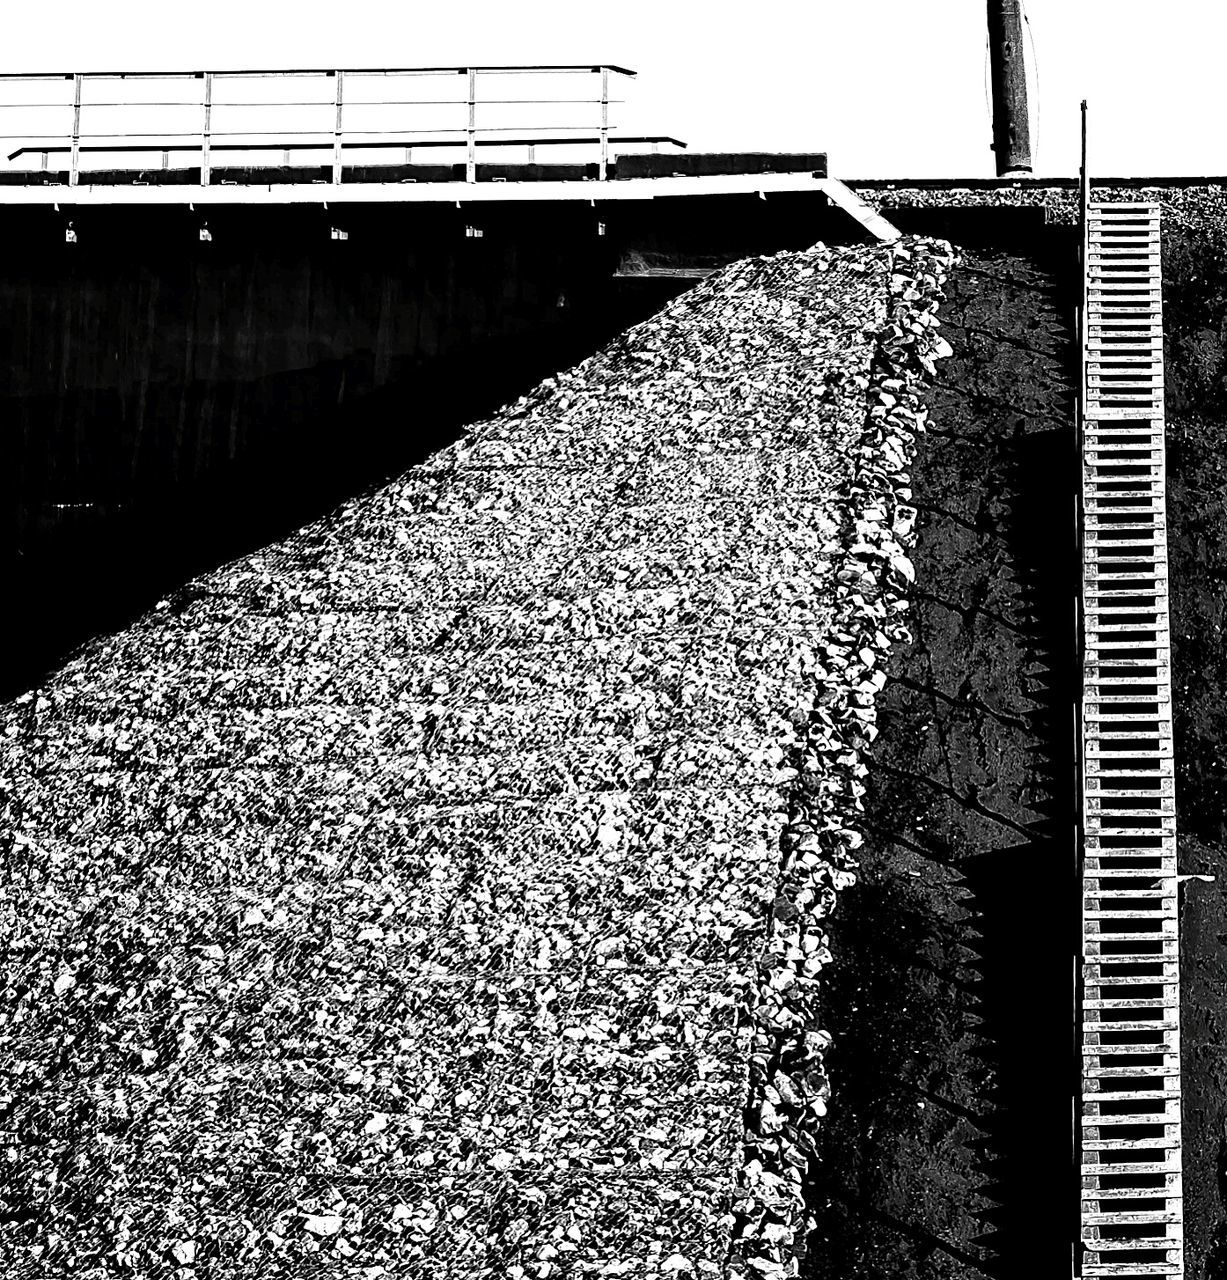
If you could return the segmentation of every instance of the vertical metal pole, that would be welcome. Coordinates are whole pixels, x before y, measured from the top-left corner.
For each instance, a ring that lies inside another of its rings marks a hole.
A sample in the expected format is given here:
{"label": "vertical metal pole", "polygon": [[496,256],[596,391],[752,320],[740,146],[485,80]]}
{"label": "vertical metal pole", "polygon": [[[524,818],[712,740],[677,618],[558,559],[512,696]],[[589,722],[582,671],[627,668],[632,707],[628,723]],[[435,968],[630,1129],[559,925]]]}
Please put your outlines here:
{"label": "vertical metal pole", "polygon": [[204,77],[204,119],[202,143],[201,186],[208,186],[210,182],[211,159],[210,154],[213,73],[205,72]]}
{"label": "vertical metal pole", "polygon": [[343,85],[344,73],[341,69],[335,72],[336,86],[335,101],[336,109],[334,138],[333,171],[332,180],[334,184],[340,184],[342,180],[342,123],[343,101]]}
{"label": "vertical metal pole", "polygon": [[1085,248],[1089,203],[1089,174],[1087,156],[1087,100],[1081,100],[1081,179],[1080,188],[1081,210],[1081,222],[1083,233],[1083,243]]}
{"label": "vertical metal pole", "polygon": [[990,65],[993,96],[993,146],[998,176],[1032,171],[1032,164],[1021,14],[1019,0],[988,0],[988,22]]}
{"label": "vertical metal pole", "polygon": [[1081,280],[1078,335],[1079,345],[1080,379],[1078,393],[1078,444],[1081,466],[1083,419],[1088,389],[1087,379],[1088,349],[1087,316],[1089,299],[1088,288],[1089,262],[1089,219],[1090,185],[1087,148],[1087,101],[1081,100],[1081,134],[1080,199],[1080,264]]}
{"label": "vertical metal pole", "polygon": [[599,180],[605,180],[608,176],[609,139],[609,69],[604,66],[600,68],[601,82],[601,111]]}
{"label": "vertical metal pole", "polygon": [[467,69],[468,83],[468,114],[466,164],[466,181],[472,183],[476,181],[476,69],[471,67]]}
{"label": "vertical metal pole", "polygon": [[[1075,551],[1078,577],[1075,604],[1075,668],[1074,672],[1075,798],[1075,891],[1079,905],[1075,918],[1078,935],[1074,966],[1073,1012],[1075,1077],[1072,1123],[1072,1167],[1076,1174],[1082,1164],[1081,1120],[1083,1087],[1081,1062],[1083,1001],[1082,965],[1085,943],[1082,933],[1085,883],[1084,812],[1085,778],[1083,708],[1085,668],[1085,630],[1084,597],[1085,589],[1084,474],[1085,407],[1087,400],[1087,320],[1089,248],[1089,178],[1087,164],[1087,105],[1084,99],[1081,104],[1080,226],[1079,267],[1081,277],[1077,321],[1079,353],[1079,377],[1075,424]],[[1079,1207],[1073,1229],[1072,1248],[1075,1274],[1081,1274],[1080,1253],[1082,1179],[1076,1176],[1072,1203]]]}
{"label": "vertical metal pole", "polygon": [[80,125],[83,75],[77,73],[74,77],[74,108],[69,183],[72,187],[79,184]]}

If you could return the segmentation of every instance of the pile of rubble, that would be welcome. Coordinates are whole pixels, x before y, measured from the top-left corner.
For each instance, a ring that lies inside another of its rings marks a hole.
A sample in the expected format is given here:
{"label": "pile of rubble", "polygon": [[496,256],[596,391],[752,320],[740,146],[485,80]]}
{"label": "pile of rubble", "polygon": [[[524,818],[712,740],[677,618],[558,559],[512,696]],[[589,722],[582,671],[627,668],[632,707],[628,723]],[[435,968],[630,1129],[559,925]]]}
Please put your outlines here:
{"label": "pile of rubble", "polygon": [[893,252],[890,316],[879,335],[872,370],[855,378],[866,394],[869,412],[855,450],[854,475],[840,495],[838,534],[823,550],[831,557],[835,595],[832,627],[809,674],[813,682],[812,708],[799,745],[798,775],[782,843],[784,857],[772,911],[770,949],[760,972],[751,1068],[751,1102],[746,1165],[741,1187],[734,1275],[794,1276],[814,1223],[806,1208],[806,1175],[830,1092],[823,1059],[831,1038],[821,1027],[820,972],[831,960],[825,926],[841,890],[853,882],[866,769],[865,750],[877,735],[875,701],[886,682],[886,664],[893,645],[907,642],[908,588],[914,577],[908,553],[915,522],[909,471],[917,440],[928,422],[922,400],[925,383],[951,348],[937,332],[942,286],[954,260],[948,245],[918,240]]}
{"label": "pile of rubble", "polygon": [[93,645],[41,690],[0,711],[0,786],[11,887],[0,909],[9,957],[0,1033],[7,1079],[0,1114],[13,1139],[3,1184],[10,1274],[176,1276],[505,1276],[792,1275],[808,1229],[800,1191],[826,1094],[815,992],[827,955],[822,924],[852,873],[863,763],[886,653],[905,625],[910,450],[924,420],[919,388],[942,349],[934,314],[949,253],[920,241],[887,249],[816,249],[735,264],[402,478],[270,548],[193,582],[127,632]]}

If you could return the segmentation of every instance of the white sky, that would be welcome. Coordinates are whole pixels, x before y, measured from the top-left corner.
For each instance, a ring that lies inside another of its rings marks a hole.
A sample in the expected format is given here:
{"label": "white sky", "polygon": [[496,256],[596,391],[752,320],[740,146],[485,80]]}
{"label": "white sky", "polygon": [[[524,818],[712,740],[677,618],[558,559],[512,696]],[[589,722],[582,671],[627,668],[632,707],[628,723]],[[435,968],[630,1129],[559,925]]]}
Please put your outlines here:
{"label": "white sky", "polygon": [[[984,0],[764,0],[722,5],[715,0],[437,0],[429,4],[372,0],[101,0],[10,0],[5,7],[0,71],[151,70],[599,62],[623,64],[639,71],[616,123],[626,131],[674,134],[696,149],[826,150],[834,173],[844,177],[991,176]],[[1222,124],[1222,60],[1227,41],[1227,7],[1210,0],[1026,0],[1040,90],[1031,103],[1036,173],[1071,175],[1077,170],[1078,101],[1085,96],[1091,104],[1092,171],[1102,175],[1227,174],[1227,131]]]}

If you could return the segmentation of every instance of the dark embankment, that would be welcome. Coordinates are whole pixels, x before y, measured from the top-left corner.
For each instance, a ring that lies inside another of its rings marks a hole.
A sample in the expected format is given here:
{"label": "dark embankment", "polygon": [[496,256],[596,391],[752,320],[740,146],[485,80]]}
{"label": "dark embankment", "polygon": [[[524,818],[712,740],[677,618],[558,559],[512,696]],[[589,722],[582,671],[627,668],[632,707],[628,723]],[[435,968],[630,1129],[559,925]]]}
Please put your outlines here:
{"label": "dark embankment", "polygon": [[[832,1105],[821,1135],[821,1225],[810,1257],[810,1280],[1060,1275],[1068,1269],[1076,1203],[1071,1160],[1072,988],[1077,898],[1073,892],[1072,633],[1076,586],[1072,512],[1075,478],[1072,429],[1072,244],[1033,220],[1016,252],[967,247],[947,286],[941,331],[954,348],[932,391],[932,426],[920,447],[913,480],[920,521],[911,645],[896,654],[883,703],[867,801],[867,836],[860,883],[844,895],[835,918],[824,1025],[837,1036],[831,1053]],[[924,229],[972,241],[944,223]]]}
{"label": "dark embankment", "polygon": [[1225,1280],[1227,1269],[1227,899],[1223,856],[1227,838],[1227,655],[1222,634],[1227,605],[1227,205],[1221,193],[1186,193],[1164,214],[1164,280],[1170,581],[1180,871],[1218,876],[1217,883],[1187,882],[1181,890],[1182,1020],[1186,1268],[1190,1280]]}

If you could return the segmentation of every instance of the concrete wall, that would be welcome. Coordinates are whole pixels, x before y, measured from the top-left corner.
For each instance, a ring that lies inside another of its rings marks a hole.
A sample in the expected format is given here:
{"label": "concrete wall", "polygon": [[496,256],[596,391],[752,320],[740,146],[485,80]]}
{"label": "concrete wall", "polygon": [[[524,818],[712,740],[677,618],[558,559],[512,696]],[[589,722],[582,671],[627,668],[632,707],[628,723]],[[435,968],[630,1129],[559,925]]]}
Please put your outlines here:
{"label": "concrete wall", "polygon": [[[20,545],[27,545],[55,502],[129,502],[216,477],[256,452],[300,449],[309,437],[388,386],[448,391],[448,398],[475,400],[471,363],[487,357],[483,347],[563,332],[596,279],[609,271],[609,253],[596,237],[595,219],[575,219],[548,237],[505,225],[480,240],[465,240],[462,217],[361,210],[333,215],[351,236],[345,243],[329,239],[330,214],[320,211],[248,211],[209,218],[213,243],[200,243],[192,215],[171,210],[76,217],[79,243],[65,245],[51,215],[30,216],[8,236],[29,250],[10,257],[0,280],[0,376],[9,520]],[[404,406],[404,433],[432,435],[430,396]]]}

